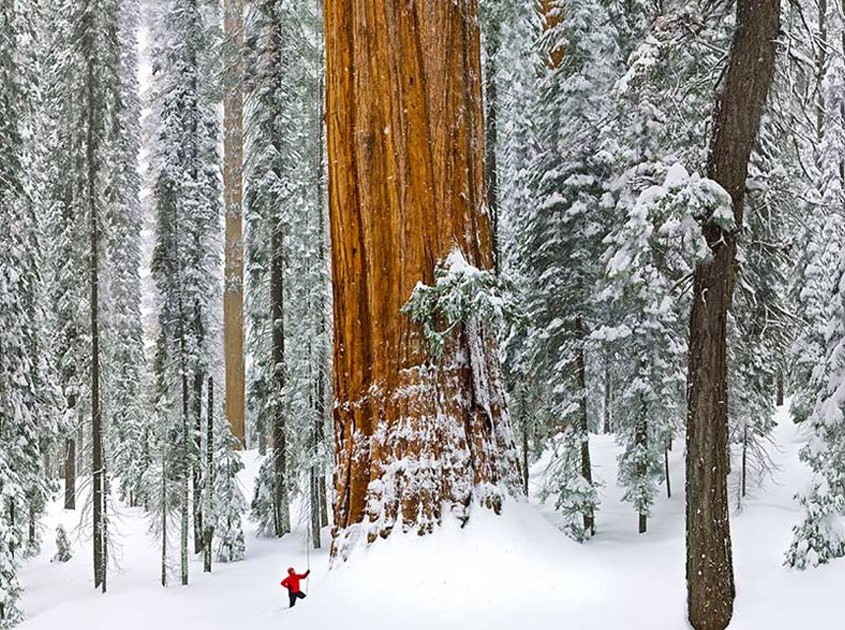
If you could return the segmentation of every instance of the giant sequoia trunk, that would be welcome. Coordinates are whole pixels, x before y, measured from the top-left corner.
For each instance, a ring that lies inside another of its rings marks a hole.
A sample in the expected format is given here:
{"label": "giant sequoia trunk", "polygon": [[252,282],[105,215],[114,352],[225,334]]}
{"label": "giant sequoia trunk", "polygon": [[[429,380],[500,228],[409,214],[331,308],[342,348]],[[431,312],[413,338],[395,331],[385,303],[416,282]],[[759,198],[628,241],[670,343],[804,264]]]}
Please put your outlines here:
{"label": "giant sequoia trunk", "polygon": [[432,283],[435,264],[457,249],[471,265],[490,269],[493,264],[490,218],[484,209],[483,125],[481,105],[479,35],[475,0],[440,1],[327,0],[325,6],[327,54],[327,120],[335,330],[334,362],[336,454],[335,554],[344,553],[346,539],[386,537],[394,527],[426,533],[440,522],[443,505],[464,520],[474,499],[498,511],[505,491],[519,492],[518,466],[503,399],[501,375],[491,334],[480,325],[467,326],[455,333],[439,362],[432,359],[420,328],[399,312],[418,282]]}
{"label": "giant sequoia trunk", "polygon": [[[687,576],[689,621],[696,630],[722,630],[731,620],[735,592],[731,549],[727,479],[729,451],[728,447],[726,322],[732,296],[736,261],[736,235],[725,233],[711,223],[703,230],[714,254],[711,261],[696,268],[694,279],[694,301],[691,315],[686,479],[687,489]],[[720,184],[732,197],[736,225],[741,227],[748,160],[757,136],[762,111],[772,79],[779,20],[779,0],[739,0],[737,7],[737,24],[724,83],[717,102],[707,175]]]}
{"label": "giant sequoia trunk", "polygon": [[224,28],[226,39],[224,62],[225,93],[224,98],[224,168],[223,172],[225,219],[224,349],[226,385],[225,392],[225,412],[233,434],[242,443],[245,437],[244,415],[245,403],[244,333],[243,310],[243,227],[242,223],[243,177],[243,0],[224,0]]}

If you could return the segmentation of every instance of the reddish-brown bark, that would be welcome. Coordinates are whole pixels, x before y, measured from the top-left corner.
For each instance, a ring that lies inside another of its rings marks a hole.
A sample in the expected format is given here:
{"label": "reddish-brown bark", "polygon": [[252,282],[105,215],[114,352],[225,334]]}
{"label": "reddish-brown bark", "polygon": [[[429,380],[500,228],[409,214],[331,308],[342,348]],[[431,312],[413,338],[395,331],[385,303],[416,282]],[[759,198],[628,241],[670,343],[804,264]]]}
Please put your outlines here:
{"label": "reddish-brown bark", "polygon": [[243,292],[243,275],[244,261],[242,213],[243,199],[243,52],[243,0],[224,0],[224,29],[226,37],[224,64],[225,93],[224,98],[224,167],[223,171],[225,218],[224,354],[225,366],[225,410],[234,436],[243,443],[245,436],[245,390]]}
{"label": "reddish-brown bark", "polygon": [[440,521],[443,503],[465,519],[473,497],[498,510],[506,482],[518,487],[513,446],[503,401],[500,373],[490,333],[480,326],[466,326],[448,346],[440,362],[432,360],[420,329],[399,312],[418,282],[432,283],[435,264],[457,248],[471,265],[489,269],[493,263],[490,219],[484,207],[483,131],[477,10],[475,0],[442,1],[327,0],[325,7],[327,51],[327,120],[335,330],[334,360],[336,459],[335,554],[346,534],[363,530],[369,540],[389,533],[395,525],[425,533]]}

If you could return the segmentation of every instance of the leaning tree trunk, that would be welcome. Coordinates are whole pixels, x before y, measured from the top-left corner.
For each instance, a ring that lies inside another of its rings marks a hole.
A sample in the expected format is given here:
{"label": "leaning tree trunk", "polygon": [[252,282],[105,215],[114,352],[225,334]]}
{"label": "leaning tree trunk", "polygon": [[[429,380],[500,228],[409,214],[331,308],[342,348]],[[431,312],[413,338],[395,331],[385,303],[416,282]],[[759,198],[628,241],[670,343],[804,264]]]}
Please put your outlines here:
{"label": "leaning tree trunk", "polygon": [[387,536],[394,527],[426,534],[440,522],[442,505],[465,521],[473,499],[498,511],[505,491],[520,492],[516,451],[507,418],[500,370],[491,333],[481,324],[467,325],[453,335],[439,362],[432,359],[420,328],[399,312],[419,281],[432,285],[435,265],[456,249],[472,265],[489,270],[493,264],[491,224],[484,207],[483,130],[477,9],[475,0],[395,2],[376,0],[327,0],[325,6],[327,57],[327,125],[329,160],[329,191],[335,324],[334,373],[336,448],[336,494],[333,554],[344,555],[347,540]]}
{"label": "leaning tree trunk", "polygon": [[[694,278],[694,300],[691,317],[690,339],[686,482],[687,498],[687,575],[689,621],[696,630],[723,630],[731,619],[735,594],[730,535],[727,478],[729,452],[728,441],[726,323],[732,295],[736,260],[736,234],[724,232],[710,223],[703,229],[713,253],[711,262],[696,267]],[[779,0],[739,0],[737,6],[737,24],[724,83],[717,101],[707,176],[720,184],[732,198],[736,226],[742,226],[744,191],[749,157],[757,136],[762,111],[772,79],[779,22]]]}
{"label": "leaning tree trunk", "polygon": [[225,218],[224,350],[225,368],[225,409],[232,433],[243,444],[245,437],[245,390],[243,296],[243,227],[242,223],[243,177],[243,41],[243,0],[224,0],[224,29],[226,37],[224,60],[224,167],[223,171]]}

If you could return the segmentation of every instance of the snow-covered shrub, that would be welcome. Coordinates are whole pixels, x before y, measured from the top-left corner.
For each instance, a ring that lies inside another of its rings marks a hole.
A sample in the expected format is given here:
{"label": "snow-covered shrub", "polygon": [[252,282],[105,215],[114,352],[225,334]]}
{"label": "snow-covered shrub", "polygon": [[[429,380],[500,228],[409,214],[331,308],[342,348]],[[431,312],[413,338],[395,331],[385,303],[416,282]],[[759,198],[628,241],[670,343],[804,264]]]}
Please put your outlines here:
{"label": "snow-covered shrub", "polygon": [[418,282],[408,302],[402,307],[402,312],[421,325],[432,354],[439,359],[445,348],[446,342],[450,335],[457,332],[471,320],[495,325],[518,323],[524,321],[511,296],[513,290],[511,284],[492,270],[481,270],[467,263],[463,255],[458,249],[453,249],[444,262],[435,269],[433,287]]}
{"label": "snow-covered shrub", "polygon": [[64,527],[61,524],[56,527],[56,546],[57,550],[51,561],[60,562],[63,563],[69,561],[72,557],[71,545]]}
{"label": "snow-covered shrub", "polygon": [[235,562],[243,560],[245,556],[245,543],[242,525],[242,516],[247,510],[246,502],[237,479],[237,474],[245,468],[238,452],[232,447],[237,441],[230,433],[227,426],[221,426],[225,436],[218,448],[215,460],[214,495],[213,522],[217,543],[215,557],[218,562]]}

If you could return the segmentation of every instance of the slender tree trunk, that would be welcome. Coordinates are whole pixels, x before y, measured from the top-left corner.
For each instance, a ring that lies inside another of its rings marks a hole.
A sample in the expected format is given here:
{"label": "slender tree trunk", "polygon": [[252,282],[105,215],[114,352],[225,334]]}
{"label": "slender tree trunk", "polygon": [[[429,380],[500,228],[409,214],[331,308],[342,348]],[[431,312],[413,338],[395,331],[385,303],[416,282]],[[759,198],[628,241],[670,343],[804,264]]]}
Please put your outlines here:
{"label": "slender tree trunk", "polygon": [[604,383],[605,389],[604,394],[604,422],[603,431],[606,435],[612,432],[612,406],[613,402],[612,383],[612,377],[610,352],[606,350],[604,354],[605,364],[605,376]]}
{"label": "slender tree trunk", "polygon": [[494,16],[491,21],[490,30],[485,39],[486,47],[485,80],[486,116],[485,172],[487,184],[487,200],[490,213],[494,267],[497,273],[500,271],[498,174],[497,154],[498,140],[497,114],[498,104],[497,75],[497,65],[500,46],[500,28],[498,16]]}
{"label": "slender tree trunk", "polygon": [[281,537],[290,531],[287,490],[286,457],[286,425],[284,391],[286,383],[285,348],[284,337],[284,235],[282,221],[277,218],[271,226],[270,269],[270,294],[272,325],[272,362],[273,368],[271,397],[273,401],[271,409],[273,459],[274,472],[273,485],[275,534]]}
{"label": "slender tree trunk", "polygon": [[529,463],[529,418],[526,386],[522,383],[519,387],[520,397],[519,411],[522,420],[521,424],[522,432],[522,465],[523,491],[528,497],[530,476]]}
{"label": "slender tree trunk", "polygon": [[64,474],[65,489],[64,500],[64,508],[70,510],[74,510],[76,494],[75,490],[76,472],[76,444],[74,439],[70,438],[65,441]]}
{"label": "slender tree trunk", "polygon": [[776,376],[776,405],[781,407],[784,403],[784,379],[783,370],[779,369]]}
{"label": "slender tree trunk", "polygon": [[245,438],[245,378],[244,355],[243,288],[243,274],[244,262],[242,213],[243,191],[243,37],[243,0],[224,0],[224,30],[226,38],[224,61],[224,168],[225,244],[224,329],[224,351],[226,378],[225,398],[226,414],[233,434],[243,445]]}
{"label": "slender tree trunk", "polygon": [[748,429],[746,425],[743,430],[742,459],[741,482],[741,497],[746,497],[747,477],[747,457],[748,435]]}
{"label": "slender tree trunk", "polygon": [[187,585],[189,576],[188,553],[191,470],[191,459],[190,455],[191,431],[189,408],[190,392],[189,371],[184,313],[184,306],[180,297],[178,303],[180,358],[181,380],[181,418],[182,422],[181,433],[182,448],[180,466],[181,482],[180,501],[180,576],[182,585]]}
{"label": "slender tree trunk", "polygon": [[[581,476],[592,486],[592,477],[591,460],[589,448],[589,432],[587,404],[586,359],[584,349],[584,341],[587,335],[582,321],[579,316],[576,320],[576,333],[580,341],[577,352],[576,365],[579,390],[579,404],[580,408],[579,419],[579,431],[581,435]],[[594,512],[590,509],[583,514],[584,530],[591,535],[595,534]]]}
{"label": "slender tree trunk", "polygon": [[[349,0],[325,1],[327,56],[327,120],[329,160],[329,192],[335,320],[334,372],[336,451],[335,554],[346,551],[347,532],[359,531],[371,542],[395,528],[428,533],[440,522],[443,505],[460,519],[467,520],[472,499],[499,512],[504,491],[520,492],[518,463],[505,409],[501,374],[491,333],[481,322],[470,323],[451,338],[439,363],[432,359],[420,328],[399,312],[418,282],[432,283],[435,264],[456,250],[472,265],[488,269],[493,267],[492,235],[489,215],[481,210],[485,204],[479,38],[476,2]],[[410,476],[393,462],[408,462],[416,472]]]}
{"label": "slender tree trunk", "polygon": [[206,438],[205,487],[205,509],[206,517],[203,533],[204,572],[212,572],[212,544],[214,528],[214,523],[211,517],[213,509],[214,469],[214,386],[213,377],[208,377],[208,392]]}
{"label": "slender tree trunk", "polygon": [[[645,402],[641,397],[640,406],[640,412],[635,431],[635,444],[643,450],[648,448],[648,428],[647,411]],[[643,512],[639,512],[639,528],[638,530],[640,534],[646,533],[647,529],[647,514]],[[637,463],[637,474],[640,479],[644,479],[648,472],[645,463]]]}
{"label": "slender tree trunk", "polygon": [[[311,526],[313,547],[318,550],[321,546],[322,515],[326,512],[325,487],[325,479],[322,462],[318,460],[320,446],[325,442],[325,428],[327,421],[326,404],[328,373],[328,358],[324,350],[328,329],[326,306],[323,289],[327,288],[324,284],[324,276],[320,273],[321,285],[316,306],[317,314],[317,332],[316,355],[311,365],[316,364],[316,379],[313,403],[313,463],[311,469]],[[318,229],[317,265],[321,271],[326,268],[328,264],[325,245],[324,196],[325,175],[324,164],[324,81],[322,65],[314,70],[317,77],[315,101],[317,105],[316,128],[318,143],[315,187]],[[322,1],[318,0],[317,5],[318,12],[322,10]]]}
{"label": "slender tree trunk", "polygon": [[[689,621],[696,630],[723,630],[731,620],[735,590],[732,561],[727,485],[728,449],[726,322],[732,296],[736,261],[736,234],[724,232],[711,223],[702,228],[713,252],[712,261],[696,266],[690,334],[686,483],[687,575]],[[743,226],[743,201],[749,156],[756,141],[762,111],[772,79],[779,22],[779,0],[737,0],[737,24],[723,86],[718,97],[708,167],[708,176],[720,184],[732,198],[736,225]]]}
{"label": "slender tree trunk", "polygon": [[162,476],[161,481],[161,513],[162,517],[161,528],[161,586],[167,587],[167,561],[168,539],[168,516],[167,493],[167,480],[168,474],[166,457],[163,452],[161,462],[161,472]]}
{"label": "slender tree trunk", "polygon": [[[103,594],[107,592],[107,572],[109,553],[109,536],[108,519],[104,517],[102,521],[102,528],[103,566],[101,590]],[[109,492],[109,479],[104,465],[102,476],[103,476],[103,509],[105,514],[108,506]]]}
{"label": "slender tree trunk", "polygon": [[664,448],[664,471],[666,484],[667,498],[671,498],[671,486],[669,464],[669,453],[671,442],[671,437],[669,442]]}
{"label": "slender tree trunk", "polygon": [[[102,445],[102,427],[100,393],[99,274],[99,222],[96,195],[97,173],[96,155],[97,151],[95,96],[95,72],[93,56],[89,56],[87,64],[87,119],[86,123],[87,199],[89,220],[90,256],[89,264],[90,284],[91,373],[92,452],[93,500],[93,541],[94,581],[95,589],[104,586],[105,576],[103,541],[104,509]],[[93,30],[93,25],[88,25],[88,31]]]}
{"label": "slender tree trunk", "polygon": [[196,369],[194,373],[193,391],[194,421],[194,447],[195,457],[191,458],[194,463],[192,479],[192,507],[194,542],[194,554],[202,553],[204,537],[203,531],[202,478],[202,468],[201,464],[202,458],[202,405],[203,385],[205,378],[202,370]]}
{"label": "slender tree trunk", "polygon": [[183,401],[182,416],[182,428],[183,452],[180,506],[180,573],[182,585],[187,585],[189,576],[189,560],[188,555],[190,496],[191,470],[188,444],[191,438],[188,403],[189,391],[188,376],[186,372],[182,378]]}

